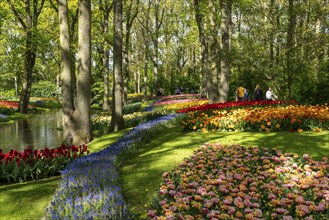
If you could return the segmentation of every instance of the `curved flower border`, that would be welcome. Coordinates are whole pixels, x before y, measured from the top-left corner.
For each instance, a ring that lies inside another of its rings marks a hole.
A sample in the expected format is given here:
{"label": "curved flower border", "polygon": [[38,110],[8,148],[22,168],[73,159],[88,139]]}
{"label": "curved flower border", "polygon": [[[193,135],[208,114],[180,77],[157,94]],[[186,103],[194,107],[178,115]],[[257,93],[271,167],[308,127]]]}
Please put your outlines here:
{"label": "curved flower border", "polygon": [[157,129],[164,129],[165,124],[176,118],[177,114],[171,114],[139,125],[130,131],[118,141],[114,144],[109,146],[103,150],[78,159],[69,164],[61,173],[62,177],[57,188],[54,196],[49,206],[46,211],[46,217],[53,219],[134,219],[134,216],[128,210],[127,205],[122,194],[119,179],[119,173],[116,166],[117,158],[124,150],[136,146],[143,141],[143,137],[148,134],[153,132]]}

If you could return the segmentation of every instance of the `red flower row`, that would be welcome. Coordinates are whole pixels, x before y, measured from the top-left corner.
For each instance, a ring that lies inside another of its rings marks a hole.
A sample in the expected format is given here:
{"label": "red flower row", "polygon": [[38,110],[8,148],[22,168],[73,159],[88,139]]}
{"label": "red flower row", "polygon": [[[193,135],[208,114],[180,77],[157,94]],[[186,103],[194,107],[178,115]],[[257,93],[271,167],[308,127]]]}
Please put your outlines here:
{"label": "red flower row", "polygon": [[8,101],[0,100],[0,107],[2,106],[8,108],[18,108],[19,103],[15,101]]}
{"label": "red flower row", "polygon": [[[248,106],[260,106],[267,105],[284,104],[284,102],[279,100],[271,101],[266,101],[268,100],[264,101],[253,101],[233,102],[228,102],[220,103],[206,104],[198,106],[194,106],[189,108],[178,110],[177,113],[186,113],[192,111],[203,111],[211,109],[217,109],[230,108]],[[292,104],[292,102],[295,104],[297,102],[293,101],[289,104]]]}
{"label": "red flower row", "polygon": [[20,161],[23,160],[26,162],[32,163],[37,159],[55,158],[55,157],[59,156],[63,156],[69,158],[75,158],[85,153],[89,154],[89,152],[86,145],[78,146],[80,147],[74,146],[67,146],[63,145],[58,148],[54,149],[50,149],[48,148],[32,150],[33,149],[26,149],[22,152],[19,152],[15,150],[10,150],[8,153],[4,154],[1,148],[0,151],[0,164],[4,163],[6,164],[12,161],[16,160],[18,165],[20,165]]}

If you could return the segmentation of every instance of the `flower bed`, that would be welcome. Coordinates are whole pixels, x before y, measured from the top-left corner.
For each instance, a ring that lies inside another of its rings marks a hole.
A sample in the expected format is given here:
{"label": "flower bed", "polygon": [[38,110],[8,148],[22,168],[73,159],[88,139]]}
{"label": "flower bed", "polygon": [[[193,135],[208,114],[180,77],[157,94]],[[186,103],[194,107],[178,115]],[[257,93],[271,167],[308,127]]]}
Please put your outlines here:
{"label": "flower bed", "polygon": [[19,104],[17,101],[12,101],[0,100],[0,107],[8,108],[17,109]]}
{"label": "flower bed", "polygon": [[191,157],[185,159],[174,171],[163,173],[163,180],[157,197],[154,202],[153,208],[147,213],[151,219],[270,219],[326,219],[329,215],[329,165],[326,157],[321,161],[314,161],[307,155],[300,157],[288,153],[283,155],[279,150],[253,147],[248,148],[236,145],[230,146],[225,146],[217,144],[206,144],[195,151]]}
{"label": "flower bed", "polygon": [[180,122],[185,130],[209,132],[210,131],[233,131],[237,130],[248,131],[264,131],[268,132],[273,131],[296,131],[301,132],[304,130],[308,130],[321,131],[321,129],[329,129],[329,109],[328,105],[309,106],[295,105],[294,106],[290,105],[285,107],[281,106],[273,107],[273,106],[250,108],[245,108],[226,110],[215,110],[204,112],[200,112],[196,111],[187,113],[186,117]]}
{"label": "flower bed", "polygon": [[168,103],[162,108],[168,111],[172,111],[180,113],[183,113],[179,111],[181,110],[180,109],[192,108],[195,106],[201,106],[205,104],[209,103],[209,100],[201,99],[183,99],[185,100],[180,101],[182,100],[169,101],[165,103]]}
{"label": "flower bed", "polygon": [[31,179],[36,179],[45,178],[54,175],[58,175],[60,170],[64,168],[69,162],[76,158],[80,157],[86,153],[87,155],[89,152],[86,145],[80,146],[67,146],[63,145],[56,149],[52,149],[46,148],[39,150],[25,149],[22,153],[15,150],[12,150],[5,154],[0,148],[0,182],[20,182],[25,181]]}
{"label": "flower bed", "polygon": [[204,103],[200,105],[194,105],[181,109],[178,110],[177,113],[185,113],[193,111],[203,111],[215,109],[224,109],[241,107],[260,106],[276,105],[285,104],[289,104],[282,101],[278,100],[274,101],[253,101],[233,102],[218,103],[210,104],[206,104]]}
{"label": "flower bed", "polygon": [[[135,112],[131,114],[127,114],[123,115],[125,126],[127,128],[133,127],[136,126],[141,123],[166,115],[167,113],[163,111],[153,110],[149,110],[151,111],[139,112]],[[92,129],[94,133],[97,133],[97,135],[105,134],[109,132],[110,125],[111,121],[111,115],[99,115],[92,118]]]}
{"label": "flower bed", "polygon": [[161,130],[167,128],[166,124],[174,119],[178,115],[168,115],[139,125],[130,131],[117,142],[101,151],[97,152],[76,160],[71,163],[61,172],[62,178],[51,202],[46,211],[47,218],[54,219],[136,219],[128,210],[122,194],[119,179],[119,174],[116,165],[118,156],[124,151],[128,149],[132,150],[147,141],[151,136],[158,135]]}

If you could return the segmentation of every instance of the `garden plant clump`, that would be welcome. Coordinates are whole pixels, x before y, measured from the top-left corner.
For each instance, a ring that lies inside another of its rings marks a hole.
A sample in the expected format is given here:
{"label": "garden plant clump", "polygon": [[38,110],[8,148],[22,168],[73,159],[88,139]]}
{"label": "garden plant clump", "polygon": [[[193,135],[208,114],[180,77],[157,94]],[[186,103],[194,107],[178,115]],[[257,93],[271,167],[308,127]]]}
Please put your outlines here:
{"label": "garden plant clump", "polygon": [[61,170],[74,159],[75,159],[89,153],[86,145],[78,146],[67,146],[63,145],[58,148],[54,149],[45,148],[40,150],[25,149],[22,153],[15,150],[12,150],[5,154],[0,148],[0,183],[5,182],[10,183],[21,182],[33,179],[39,179],[48,177],[56,175],[59,175],[59,171]]}
{"label": "garden plant clump", "polygon": [[305,130],[312,130],[318,132],[324,129],[329,130],[329,106],[327,105],[308,106],[300,105],[278,106],[264,106],[262,107],[256,107],[221,109],[215,109],[207,110],[206,106],[204,106],[204,111],[189,111],[181,123],[184,129],[184,130],[208,132],[221,131],[233,131],[237,130],[242,131],[264,131],[268,132],[273,131],[293,131],[302,132]]}
{"label": "garden plant clump", "polygon": [[328,158],[324,157],[322,161],[314,161],[306,154],[301,157],[287,153],[283,154],[278,150],[274,149],[270,150],[266,148],[251,147],[247,148],[242,146],[236,145],[227,146],[218,144],[206,144],[196,150],[190,158],[186,158],[174,171],[163,173],[163,178],[158,195],[154,200],[153,207],[149,210],[148,215],[151,219],[266,219],[326,219],[329,215],[329,169]]}

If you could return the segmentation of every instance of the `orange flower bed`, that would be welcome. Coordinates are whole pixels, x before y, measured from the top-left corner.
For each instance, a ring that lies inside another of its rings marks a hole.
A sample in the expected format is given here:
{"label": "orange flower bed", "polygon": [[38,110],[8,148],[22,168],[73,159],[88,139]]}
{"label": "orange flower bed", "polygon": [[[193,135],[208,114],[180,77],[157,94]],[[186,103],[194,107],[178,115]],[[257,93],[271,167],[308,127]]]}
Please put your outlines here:
{"label": "orange flower bed", "polygon": [[240,109],[222,110],[213,110],[209,112],[189,112],[185,118],[181,122],[185,130],[190,130],[207,132],[219,130],[220,131],[232,131],[236,130],[249,131],[267,131],[265,132],[288,130],[302,132],[305,130],[321,131],[321,129],[329,129],[329,109],[328,105],[307,106],[301,105],[292,105],[284,107],[274,107],[272,106]]}

